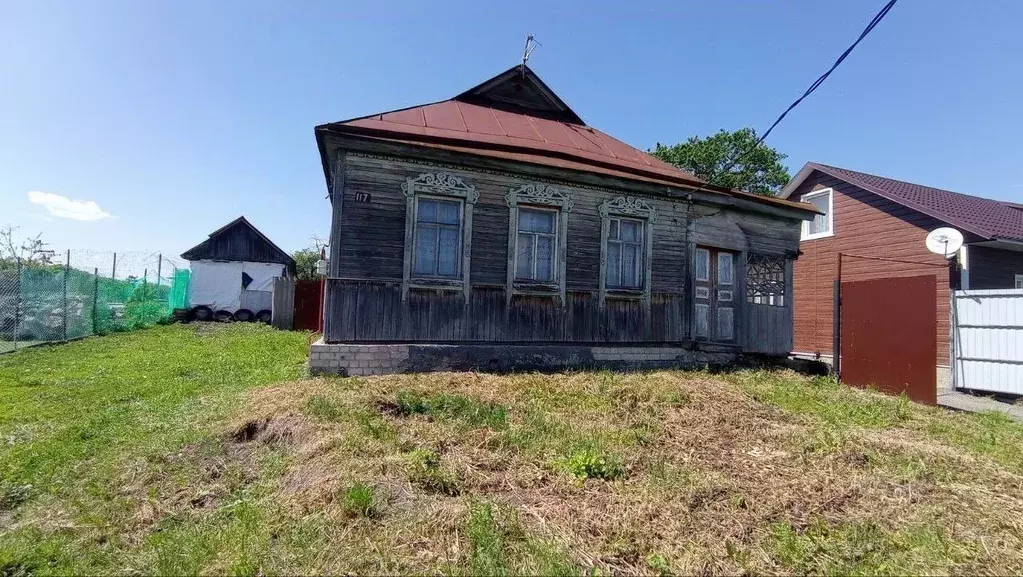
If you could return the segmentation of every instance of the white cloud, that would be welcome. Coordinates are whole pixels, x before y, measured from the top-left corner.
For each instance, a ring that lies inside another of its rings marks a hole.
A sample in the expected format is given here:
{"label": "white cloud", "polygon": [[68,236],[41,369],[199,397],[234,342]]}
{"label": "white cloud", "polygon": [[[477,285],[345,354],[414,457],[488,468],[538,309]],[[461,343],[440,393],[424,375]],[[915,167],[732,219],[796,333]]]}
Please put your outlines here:
{"label": "white cloud", "polygon": [[76,200],[54,193],[35,191],[28,191],[28,200],[32,203],[42,206],[52,215],[57,217],[83,221],[94,221],[113,217],[112,215],[104,211],[94,201]]}

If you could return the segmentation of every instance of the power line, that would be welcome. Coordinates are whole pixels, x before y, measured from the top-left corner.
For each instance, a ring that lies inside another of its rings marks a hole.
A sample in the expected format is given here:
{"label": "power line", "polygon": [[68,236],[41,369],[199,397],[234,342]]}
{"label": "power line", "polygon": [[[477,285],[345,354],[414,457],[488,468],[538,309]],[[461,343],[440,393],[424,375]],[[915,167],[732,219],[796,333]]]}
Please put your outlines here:
{"label": "power line", "polygon": [[841,64],[864,38],[882,21],[898,0],[889,0],[871,20],[856,39],[837,59],[828,70],[818,77],[803,94],[785,109],[771,125],[756,141],[750,148],[737,156],[717,173],[708,178],[706,183],[692,192],[698,192],[704,189],[717,174],[727,172],[763,143],[776,126],[795,108],[821,86],[824,82]]}

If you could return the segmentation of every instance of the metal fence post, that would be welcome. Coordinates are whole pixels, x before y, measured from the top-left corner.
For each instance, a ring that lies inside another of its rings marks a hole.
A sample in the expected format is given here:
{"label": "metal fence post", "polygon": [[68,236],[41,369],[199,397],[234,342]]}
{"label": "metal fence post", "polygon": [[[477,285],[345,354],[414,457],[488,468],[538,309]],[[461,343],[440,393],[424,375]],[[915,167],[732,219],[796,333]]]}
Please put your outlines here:
{"label": "metal fence post", "polygon": [[113,255],[112,273],[111,278],[116,280],[117,253],[115,252],[114,252]]}
{"label": "metal fence post", "polygon": [[15,306],[15,321],[13,341],[13,350],[17,352],[18,339],[20,328],[20,311],[22,304],[22,283],[21,279],[22,269],[21,260],[19,256],[16,260],[16,270],[17,280]]}
{"label": "metal fence post", "polygon": [[93,298],[92,321],[92,333],[93,335],[97,334],[97,320],[98,298],[99,283],[98,268],[94,268],[94,291]]}
{"label": "metal fence post", "polygon": [[68,287],[68,277],[70,265],[70,249],[68,249],[66,255],[66,261],[63,278],[63,312],[62,335],[62,340],[66,342],[68,338],[67,324],[68,320],[68,297],[67,293]]}
{"label": "metal fence post", "polygon": [[155,299],[158,303],[160,299],[160,289],[162,282],[162,253],[158,253],[158,265],[155,286]]}

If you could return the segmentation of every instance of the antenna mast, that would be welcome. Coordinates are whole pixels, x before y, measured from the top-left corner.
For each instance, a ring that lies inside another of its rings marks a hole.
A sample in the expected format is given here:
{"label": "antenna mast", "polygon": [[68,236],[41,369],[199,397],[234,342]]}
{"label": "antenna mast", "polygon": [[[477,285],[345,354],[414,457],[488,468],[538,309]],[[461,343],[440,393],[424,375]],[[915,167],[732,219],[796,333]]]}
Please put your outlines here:
{"label": "antenna mast", "polygon": [[532,34],[528,34],[526,38],[520,69],[522,75],[524,78],[526,64],[531,54],[535,48],[541,44],[537,42]]}

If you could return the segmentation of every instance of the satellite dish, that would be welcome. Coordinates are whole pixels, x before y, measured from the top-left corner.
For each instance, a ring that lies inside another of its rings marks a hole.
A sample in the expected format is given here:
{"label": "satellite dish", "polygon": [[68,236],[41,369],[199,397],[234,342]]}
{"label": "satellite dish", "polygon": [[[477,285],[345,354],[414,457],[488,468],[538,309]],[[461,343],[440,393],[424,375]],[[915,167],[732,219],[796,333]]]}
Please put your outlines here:
{"label": "satellite dish", "polygon": [[926,237],[925,243],[928,250],[933,253],[941,255],[947,258],[953,255],[962,247],[964,240],[962,233],[953,228],[947,227],[943,227],[931,231]]}

